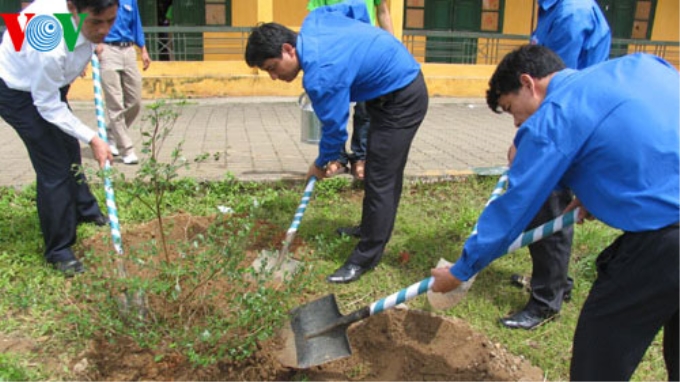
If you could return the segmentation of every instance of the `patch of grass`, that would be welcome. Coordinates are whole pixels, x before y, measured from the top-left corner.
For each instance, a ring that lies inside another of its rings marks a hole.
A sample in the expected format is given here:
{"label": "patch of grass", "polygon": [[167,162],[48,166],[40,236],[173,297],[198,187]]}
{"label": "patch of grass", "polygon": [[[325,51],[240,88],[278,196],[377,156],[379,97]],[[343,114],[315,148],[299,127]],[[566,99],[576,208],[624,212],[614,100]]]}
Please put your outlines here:
{"label": "patch of grass", "polygon": [[[109,282],[102,272],[93,270],[68,282],[44,263],[42,256],[42,240],[34,206],[35,187],[18,190],[0,188],[0,218],[3,222],[0,238],[0,296],[0,333],[21,332],[33,338],[48,337],[46,347],[64,349],[67,357],[82,352],[88,341],[99,333],[124,333],[146,347],[151,347],[169,337],[174,338],[173,348],[189,357],[199,368],[224,358],[238,360],[251,354],[255,341],[267,338],[286,317],[287,310],[331,293],[335,294],[341,311],[347,314],[429,276],[429,271],[441,257],[455,262],[496,181],[494,177],[471,176],[435,183],[416,182],[405,186],[393,235],[379,266],[356,283],[345,285],[327,284],[324,278],[343,263],[356,245],[357,239],[337,236],[335,228],[359,224],[363,192],[344,177],[318,183],[297,235],[307,243],[303,275],[280,291],[263,286],[235,296],[222,296],[234,314],[215,314],[199,326],[186,316],[158,319],[146,324],[132,325],[120,318],[115,300],[108,297]],[[502,257],[481,272],[467,296],[459,305],[436,313],[466,320],[473,328],[543,369],[548,380],[567,380],[571,354],[571,343],[580,309],[596,276],[595,257],[620,233],[600,223],[589,222],[576,229],[570,272],[575,281],[572,300],[555,321],[529,332],[503,329],[497,321],[500,317],[522,308],[529,297],[526,292],[512,286],[509,280],[511,273],[531,273],[531,260],[526,248]],[[165,195],[165,215],[186,212],[196,215],[216,215],[218,206],[228,207],[243,219],[238,221],[248,231],[256,221],[266,220],[282,233],[288,228],[304,188],[303,182],[251,183],[227,177],[224,181],[203,183],[188,179],[176,180],[170,183]],[[222,238],[229,233],[216,228],[194,242],[182,243],[208,248],[204,258],[197,258],[193,268],[167,268],[165,280],[133,287],[172,299],[175,285],[171,276],[183,278],[182,290],[196,285],[218,268],[227,270],[222,276],[240,280],[242,276],[226,258],[242,253],[243,240],[234,239],[227,249]],[[144,191],[125,183],[116,183],[116,194],[122,225],[130,225],[154,219],[130,193]],[[634,375],[633,380],[661,380],[666,378],[659,336],[654,342]],[[10,355],[0,353],[0,379],[41,379],[38,368]],[[412,308],[429,309],[426,297],[422,296],[407,303]],[[79,227],[79,241],[99,232],[91,226]],[[88,253],[87,263],[107,262],[105,254]],[[237,338],[223,338],[219,334],[227,329],[245,333]],[[92,187],[103,206],[103,192],[98,185]]]}
{"label": "patch of grass", "polygon": [[0,353],[0,382],[9,381],[35,381],[44,380],[45,376],[38,370],[34,367],[28,366],[26,361],[17,355],[7,354]]}

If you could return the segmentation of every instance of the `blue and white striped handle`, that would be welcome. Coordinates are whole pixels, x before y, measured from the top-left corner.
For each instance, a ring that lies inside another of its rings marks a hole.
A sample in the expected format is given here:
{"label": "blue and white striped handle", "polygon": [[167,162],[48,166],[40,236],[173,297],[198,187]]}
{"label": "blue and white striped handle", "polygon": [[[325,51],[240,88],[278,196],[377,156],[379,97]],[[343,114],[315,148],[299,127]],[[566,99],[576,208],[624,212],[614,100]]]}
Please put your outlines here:
{"label": "blue and white striped handle", "polygon": [[312,176],[309,180],[304,191],[303,196],[299,205],[295,213],[292,223],[287,232],[287,236],[294,234],[298,229],[308,204],[311,198],[312,193],[316,182],[316,177]]}
{"label": "blue and white striped handle", "polygon": [[[579,208],[575,209],[560,216],[555,219],[533,229],[522,233],[509,247],[505,253],[509,253],[519,248],[533,243],[570,225],[574,224],[578,215]],[[402,303],[428,291],[431,287],[434,281],[434,277],[429,277],[419,282],[412,285],[397,292],[370,305],[370,315],[376,314]]]}
{"label": "blue and white striped handle", "polygon": [[[508,170],[505,170],[500,177],[490,197],[485,205],[485,207],[489,205],[492,201],[499,197],[504,191],[507,186],[508,182],[508,176],[507,174]],[[471,236],[477,233],[477,223],[476,223],[471,234]]]}
{"label": "blue and white striped handle", "polygon": [[[111,166],[109,161],[107,160],[104,167],[105,175],[104,179],[105,187],[106,203],[108,212],[113,244],[117,253],[121,255],[123,254],[122,240],[114,192],[111,180],[109,174]],[[102,93],[99,61],[95,52],[91,59],[94,90],[95,108],[98,127],[98,134],[101,139],[108,143],[105,119],[103,98]]]}

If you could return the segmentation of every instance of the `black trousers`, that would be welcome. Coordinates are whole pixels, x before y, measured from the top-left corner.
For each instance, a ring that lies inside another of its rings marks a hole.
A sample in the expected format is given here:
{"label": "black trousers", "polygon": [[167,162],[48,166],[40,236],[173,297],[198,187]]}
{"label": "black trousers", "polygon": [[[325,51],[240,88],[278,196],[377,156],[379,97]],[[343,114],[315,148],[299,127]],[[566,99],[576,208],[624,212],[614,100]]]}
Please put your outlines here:
{"label": "black trousers", "polygon": [[[529,249],[533,264],[531,282],[531,297],[527,305],[527,309],[539,314],[545,314],[559,312],[561,308],[564,294],[573,288],[573,280],[567,276],[573,236],[573,226],[569,226],[533,244],[529,245]],[[573,199],[571,191],[567,190],[553,191],[528,227],[534,228],[559,216]]]}
{"label": "black trousers", "polygon": [[647,349],[659,331],[664,327],[663,351],[670,380],[678,380],[679,354],[678,350],[679,334],[679,228],[675,225],[660,230],[636,233],[624,233],[599,255],[597,262],[598,276],[581,311],[574,338],[571,372],[571,380],[629,380]]}
{"label": "black trousers", "polygon": [[[44,254],[47,261],[52,263],[75,259],[71,246],[75,243],[77,222],[81,220],[91,220],[101,214],[97,201],[90,191],[83,174],[78,172],[81,162],[80,146],[77,140],[42,118],[34,104],[30,93],[8,88],[4,81],[0,80],[0,116],[16,130],[26,147],[37,177],[37,208],[45,246]],[[66,102],[68,86],[61,90],[61,101]]]}
{"label": "black trousers", "polygon": [[402,191],[404,171],[412,142],[418,129],[426,115],[429,100],[427,89],[421,72],[412,83],[401,89],[366,103],[367,110],[371,118],[367,148],[361,228],[361,238],[347,262],[371,268],[375,267],[381,259],[385,247],[391,236]]}

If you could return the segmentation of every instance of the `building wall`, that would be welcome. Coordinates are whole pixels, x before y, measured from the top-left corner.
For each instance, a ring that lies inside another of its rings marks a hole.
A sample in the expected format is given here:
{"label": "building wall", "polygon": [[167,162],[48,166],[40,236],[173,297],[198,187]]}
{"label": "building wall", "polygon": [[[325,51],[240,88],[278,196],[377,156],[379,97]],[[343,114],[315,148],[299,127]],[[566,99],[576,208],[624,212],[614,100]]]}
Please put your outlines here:
{"label": "building wall", "polygon": [[[297,96],[302,92],[301,76],[291,84],[279,81],[272,81],[266,73],[247,67],[242,58],[242,53],[206,56],[205,62],[154,62],[148,70],[144,72],[143,98],[150,99],[180,95],[191,97],[268,96]],[[483,97],[495,65],[467,65],[423,63],[422,68],[431,96],[464,97]],[[297,30],[306,14],[306,0],[232,0],[232,26],[254,26],[260,21],[277,21]],[[679,41],[680,14],[678,0],[658,0],[651,40],[662,41]],[[532,0],[506,0],[502,33],[528,36],[532,29],[532,12],[534,12],[533,20],[535,24],[536,10]],[[70,92],[70,98],[76,100],[93,100],[91,76],[75,80]],[[400,40],[403,15],[404,0],[389,0],[391,14]],[[523,42],[520,40],[501,41],[504,50],[500,54]],[[206,33],[206,47],[208,47],[210,34]],[[675,52],[676,59],[678,48],[667,48]],[[235,42],[234,50],[239,50]]]}
{"label": "building wall", "polygon": [[308,0],[273,0],[273,7],[274,21],[278,22],[278,23],[292,27],[298,27],[301,25],[304,18],[308,13],[307,8]]}
{"label": "building wall", "polygon": [[658,0],[652,33],[651,40],[662,41],[680,41],[680,5],[678,0]]}
{"label": "building wall", "polygon": [[[536,12],[535,0],[506,0],[504,9],[503,34],[530,35],[533,29],[532,24],[532,11]],[[534,15],[534,25],[535,23],[535,13]]]}
{"label": "building wall", "polygon": [[237,27],[248,27],[256,25],[258,21],[257,18],[257,8],[255,0],[232,0],[232,26]]}

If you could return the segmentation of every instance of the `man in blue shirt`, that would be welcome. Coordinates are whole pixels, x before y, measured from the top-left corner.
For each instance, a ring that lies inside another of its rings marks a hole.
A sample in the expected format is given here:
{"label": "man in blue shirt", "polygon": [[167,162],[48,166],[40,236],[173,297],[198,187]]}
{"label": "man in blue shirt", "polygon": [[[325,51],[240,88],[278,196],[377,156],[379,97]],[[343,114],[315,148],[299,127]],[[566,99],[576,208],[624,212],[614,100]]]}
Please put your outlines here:
{"label": "man in blue shirt", "polygon": [[[352,136],[350,140],[351,154],[343,151],[338,161],[330,163],[331,171],[338,172],[346,172],[349,163],[351,166],[351,172],[355,180],[364,181],[367,140],[368,130],[370,126],[370,117],[367,112],[365,102],[357,102],[354,107]],[[393,34],[393,27],[389,10],[386,0],[365,0],[366,6],[369,13],[370,21],[371,25],[376,25],[376,20],[381,28]],[[307,9],[311,11],[319,7],[336,4],[345,0],[309,0]],[[342,235],[351,235],[356,237],[360,237],[360,226],[339,228],[337,232]]]}
{"label": "man in blue shirt", "polygon": [[433,291],[444,292],[452,290],[503,254],[541,207],[533,201],[545,199],[558,183],[573,190],[577,199],[569,207],[582,206],[580,219],[589,214],[607,224],[625,232],[597,258],[598,276],[583,306],[574,338],[571,372],[572,380],[628,380],[658,331],[664,327],[664,355],[671,380],[678,380],[679,235],[678,222],[680,216],[679,185],[680,140],[678,129],[680,125],[680,77],[675,69],[660,58],[643,54],[630,55],[579,71],[564,68],[563,62],[549,48],[528,44],[508,54],[499,65],[489,83],[487,102],[492,111],[502,110],[513,115],[518,131],[514,141],[517,151],[509,173],[509,189],[483,210],[479,219],[477,234],[467,239],[460,259],[449,269],[433,269]]}
{"label": "man in blue shirt", "polygon": [[[531,39],[532,43],[548,47],[560,56],[568,68],[581,69],[608,60],[611,42],[611,34],[608,24],[595,0],[539,0],[538,23]],[[561,309],[562,303],[570,299],[573,280],[567,276],[573,236],[573,227],[569,227],[529,246],[529,250],[532,260],[532,275],[530,281],[531,297],[522,310],[500,320],[501,324],[510,328],[532,329],[553,318]],[[557,217],[572,200],[571,190],[559,188],[552,192],[527,228],[532,229]],[[512,275],[513,281],[524,279],[519,275]],[[514,149],[514,145],[510,151],[510,162]]]}
{"label": "man in blue shirt", "polygon": [[130,165],[138,163],[138,159],[134,151],[133,143],[127,131],[139,116],[141,110],[142,78],[137,65],[137,55],[134,45],[140,47],[143,70],[147,70],[151,61],[146,48],[138,5],[136,0],[120,0],[116,21],[110,32],[106,37],[103,44],[99,44],[96,51],[100,60],[102,87],[105,97],[110,129],[113,138],[111,148],[114,155],[122,155],[123,163]]}
{"label": "man in blue shirt", "polygon": [[332,283],[345,283],[358,280],[361,275],[378,264],[392,232],[402,189],[403,175],[411,143],[427,111],[428,94],[419,65],[403,45],[389,33],[371,25],[364,0],[352,0],[340,4],[317,8],[306,17],[298,34],[280,24],[270,23],[255,27],[249,37],[245,55],[247,65],[265,70],[275,80],[292,81],[304,70],[303,85],[322,124],[322,134],[319,146],[319,154],[306,175],[322,179],[331,174],[327,165],[339,158],[346,141],[350,102],[365,101],[371,120],[368,136],[368,148],[366,160],[365,185],[361,225],[361,239],[345,263],[326,280]]}

